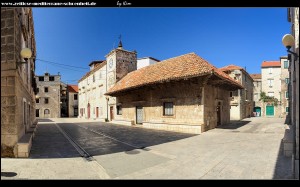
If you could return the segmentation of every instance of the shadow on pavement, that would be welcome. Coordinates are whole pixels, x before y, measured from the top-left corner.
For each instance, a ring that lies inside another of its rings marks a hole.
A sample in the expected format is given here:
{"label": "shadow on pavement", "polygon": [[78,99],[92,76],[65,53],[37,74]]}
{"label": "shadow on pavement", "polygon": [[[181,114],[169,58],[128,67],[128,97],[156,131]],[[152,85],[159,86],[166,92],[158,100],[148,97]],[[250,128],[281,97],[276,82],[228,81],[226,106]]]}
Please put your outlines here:
{"label": "shadow on pavement", "polygon": [[[92,122],[88,123],[62,123],[58,124],[60,128],[70,136],[75,142],[92,156],[110,154],[120,152],[124,152],[129,155],[139,154],[139,149],[149,150],[148,146],[152,146],[182,139],[197,135],[195,134],[182,133],[158,130],[148,129],[137,127],[128,126],[104,123],[102,122]],[[79,157],[81,156],[67,139],[63,135],[54,124],[39,124],[36,135],[33,141],[32,148],[30,154],[30,158],[62,158]]]}
{"label": "shadow on pavement", "polygon": [[284,156],[283,149],[283,141],[281,141],[280,147],[278,153],[276,163],[274,170],[273,179],[293,179],[292,163],[292,159],[293,158]]}
{"label": "shadow on pavement", "polygon": [[230,123],[228,124],[218,126],[215,128],[224,129],[237,129],[251,122],[249,121],[243,121],[245,120],[241,121],[232,121],[234,120],[230,121]]}
{"label": "shadow on pavement", "polygon": [[53,120],[47,119],[38,119],[38,122],[55,122]]}

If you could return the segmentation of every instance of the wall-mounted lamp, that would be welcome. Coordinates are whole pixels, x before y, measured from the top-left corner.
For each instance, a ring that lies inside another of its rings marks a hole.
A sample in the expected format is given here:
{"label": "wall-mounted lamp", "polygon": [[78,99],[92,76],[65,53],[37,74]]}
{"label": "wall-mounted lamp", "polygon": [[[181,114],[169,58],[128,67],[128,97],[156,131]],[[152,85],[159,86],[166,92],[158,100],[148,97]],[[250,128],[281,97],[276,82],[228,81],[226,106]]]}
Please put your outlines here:
{"label": "wall-mounted lamp", "polygon": [[18,62],[18,64],[23,64],[28,62],[28,59],[32,57],[32,51],[28,48],[23,48],[20,53],[21,57],[22,58],[26,61],[25,62],[21,61],[22,62]]}
{"label": "wall-mounted lamp", "polygon": [[36,94],[35,98],[38,99],[41,97],[37,95]]}
{"label": "wall-mounted lamp", "polygon": [[291,47],[294,46],[295,42],[295,41],[294,37],[290,34],[287,34],[283,36],[282,41],[283,45],[287,48],[287,52],[293,54],[294,56],[294,58],[295,62],[298,58],[298,57],[297,53],[296,53],[292,51],[290,51]]}

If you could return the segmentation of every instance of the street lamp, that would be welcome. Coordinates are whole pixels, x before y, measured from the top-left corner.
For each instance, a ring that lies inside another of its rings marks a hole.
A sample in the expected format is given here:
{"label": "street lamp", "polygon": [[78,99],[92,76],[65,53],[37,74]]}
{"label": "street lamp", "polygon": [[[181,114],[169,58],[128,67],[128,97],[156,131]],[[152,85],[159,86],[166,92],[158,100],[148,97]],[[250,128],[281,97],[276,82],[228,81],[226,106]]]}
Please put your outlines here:
{"label": "street lamp", "polygon": [[292,51],[290,51],[291,47],[294,46],[295,42],[295,41],[294,37],[290,34],[287,34],[283,36],[282,41],[283,45],[287,48],[287,52],[292,54],[294,55],[294,59],[296,62],[298,57],[297,53],[296,53]]}
{"label": "street lamp", "polygon": [[29,61],[27,60],[32,57],[32,53],[31,49],[27,48],[23,48],[20,53],[21,57],[22,58],[26,61],[22,61],[16,63],[18,64],[16,65],[25,64]]}

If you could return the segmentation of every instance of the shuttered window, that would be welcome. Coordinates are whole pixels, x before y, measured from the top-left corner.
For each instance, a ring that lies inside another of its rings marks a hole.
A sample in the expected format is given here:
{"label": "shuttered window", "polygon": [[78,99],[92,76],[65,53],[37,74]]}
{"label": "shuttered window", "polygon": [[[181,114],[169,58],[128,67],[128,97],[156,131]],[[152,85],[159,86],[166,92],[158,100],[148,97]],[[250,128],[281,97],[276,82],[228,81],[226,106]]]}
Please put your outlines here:
{"label": "shuttered window", "polygon": [[164,110],[164,114],[162,115],[167,116],[173,116],[174,114],[174,109],[173,102],[164,102],[163,107],[164,107],[163,112]]}

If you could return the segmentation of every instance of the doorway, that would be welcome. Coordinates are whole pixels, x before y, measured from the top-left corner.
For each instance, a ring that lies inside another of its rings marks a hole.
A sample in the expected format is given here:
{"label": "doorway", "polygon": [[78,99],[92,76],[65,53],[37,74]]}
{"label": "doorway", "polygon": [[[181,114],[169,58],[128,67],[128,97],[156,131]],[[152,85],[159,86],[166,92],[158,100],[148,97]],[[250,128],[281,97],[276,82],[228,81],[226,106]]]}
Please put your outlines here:
{"label": "doorway", "polygon": [[113,106],[110,106],[110,112],[111,122],[114,118],[114,113]]}
{"label": "doorway", "polygon": [[143,107],[139,106],[137,106],[136,109],[136,124],[142,124],[143,120]]}
{"label": "doorway", "polygon": [[87,109],[87,115],[89,116],[87,116],[89,120],[90,116],[90,104],[88,102]]}
{"label": "doorway", "polygon": [[221,102],[218,102],[217,109],[217,126],[221,125]]}

